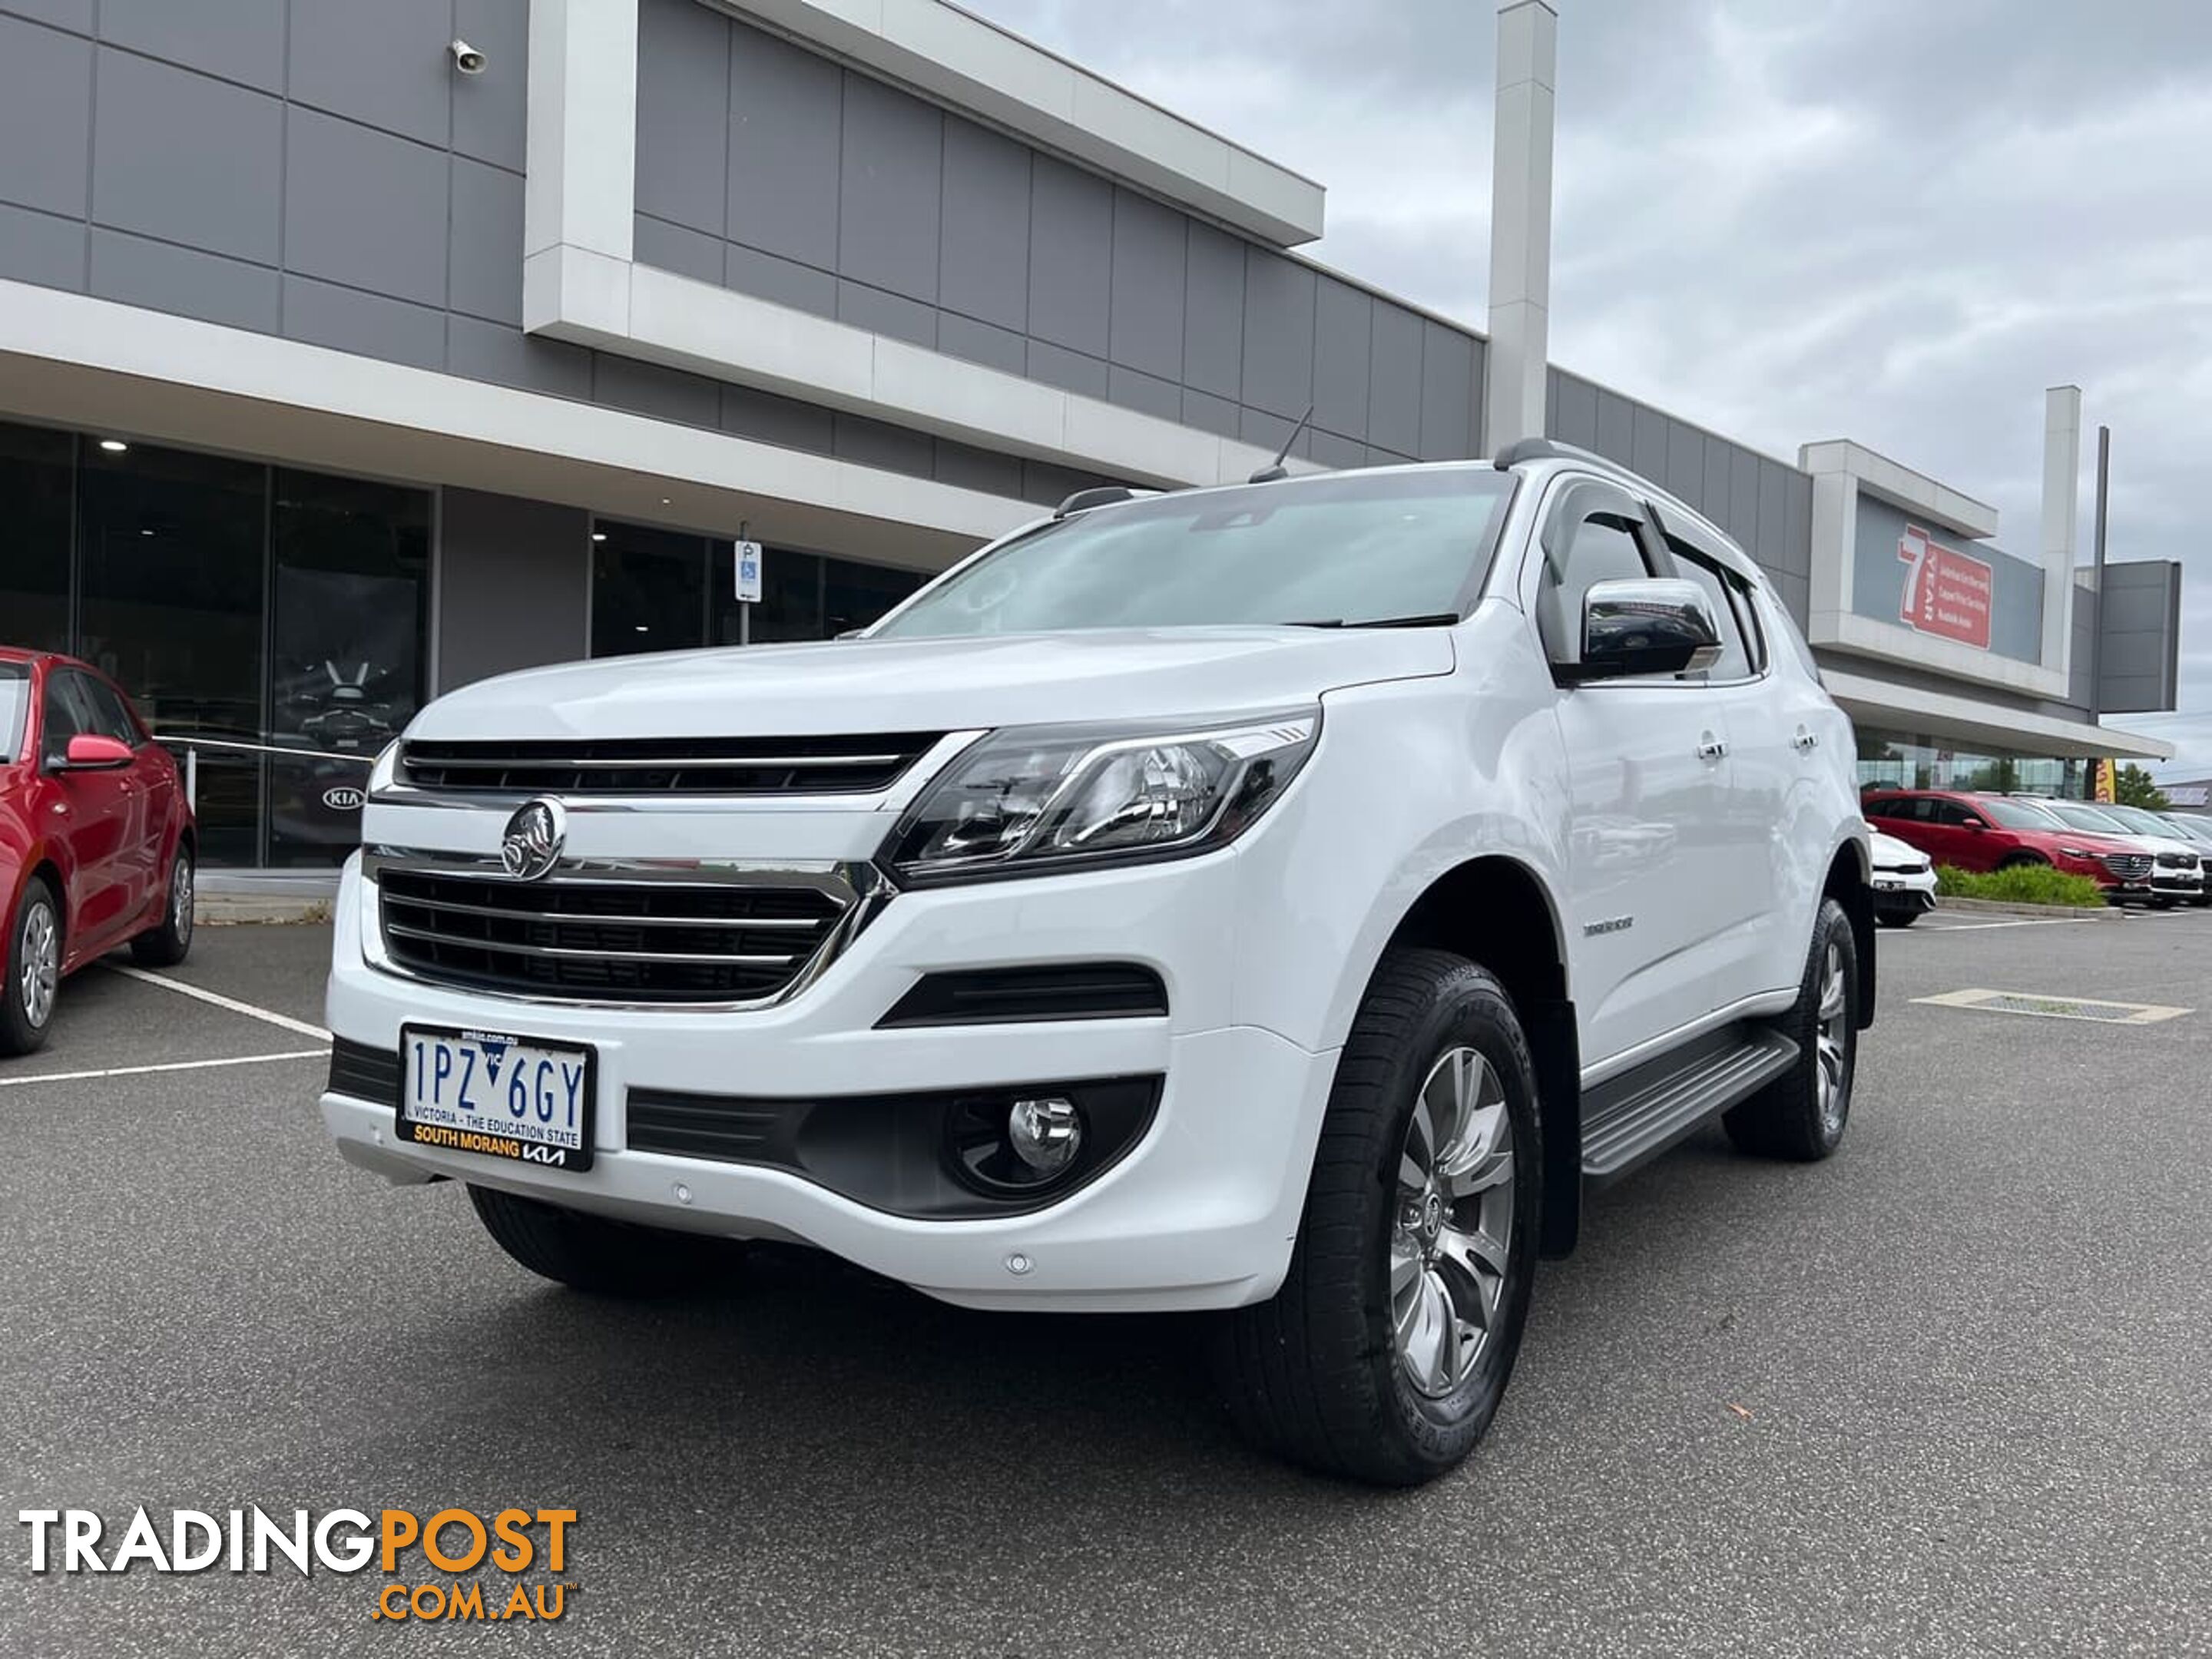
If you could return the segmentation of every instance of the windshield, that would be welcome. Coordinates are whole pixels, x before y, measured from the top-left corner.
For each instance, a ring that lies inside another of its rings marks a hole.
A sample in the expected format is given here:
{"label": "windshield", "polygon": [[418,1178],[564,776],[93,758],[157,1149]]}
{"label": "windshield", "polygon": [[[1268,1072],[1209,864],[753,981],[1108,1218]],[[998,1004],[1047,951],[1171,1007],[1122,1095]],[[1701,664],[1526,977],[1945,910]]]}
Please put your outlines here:
{"label": "windshield", "polygon": [[25,728],[28,696],[27,671],[20,664],[0,663],[0,764],[11,762],[19,757]]}
{"label": "windshield", "polygon": [[2001,827],[2014,830],[2046,830],[2061,826],[2040,805],[1982,798],[1974,803],[1975,806]]}
{"label": "windshield", "polygon": [[2094,833],[2127,836],[2136,833],[2124,824],[2094,806],[2081,803],[2052,801],[2045,804],[2045,809],[2074,828]]}
{"label": "windshield", "polygon": [[2173,830],[2154,815],[2141,809],[2119,805],[2112,805],[2099,809],[2104,815],[2118,820],[2125,827],[2137,833],[2170,839],[2174,836]]}
{"label": "windshield", "polygon": [[939,580],[870,631],[870,637],[933,637],[1122,628],[1297,623],[1352,626],[1417,619],[1457,619],[1485,572],[1515,479],[1487,467],[1347,472],[1223,489],[1174,493],[1073,515],[1019,537]]}

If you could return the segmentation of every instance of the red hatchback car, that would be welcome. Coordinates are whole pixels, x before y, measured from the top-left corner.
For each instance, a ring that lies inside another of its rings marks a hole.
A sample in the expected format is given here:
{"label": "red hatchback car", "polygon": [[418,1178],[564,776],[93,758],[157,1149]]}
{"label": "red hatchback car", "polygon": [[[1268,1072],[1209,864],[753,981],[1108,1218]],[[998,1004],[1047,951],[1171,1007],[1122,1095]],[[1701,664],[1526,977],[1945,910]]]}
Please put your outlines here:
{"label": "red hatchback car", "polygon": [[2110,899],[2150,897],[2153,860],[2136,842],[2075,830],[2038,807],[1998,795],[1965,792],[1915,790],[1869,792],[1862,798],[1862,811],[1871,824],[1927,854],[1934,863],[1978,873],[2021,864],[2045,864],[2098,881]]}
{"label": "red hatchback car", "polygon": [[192,935],[196,829],[175,762],[149,735],[123,693],[90,666],[65,657],[0,647],[0,940],[4,940],[5,976],[0,982],[0,1055],[25,1054],[43,1044],[51,1025],[60,980],[126,942],[142,963],[168,966],[185,959]]}

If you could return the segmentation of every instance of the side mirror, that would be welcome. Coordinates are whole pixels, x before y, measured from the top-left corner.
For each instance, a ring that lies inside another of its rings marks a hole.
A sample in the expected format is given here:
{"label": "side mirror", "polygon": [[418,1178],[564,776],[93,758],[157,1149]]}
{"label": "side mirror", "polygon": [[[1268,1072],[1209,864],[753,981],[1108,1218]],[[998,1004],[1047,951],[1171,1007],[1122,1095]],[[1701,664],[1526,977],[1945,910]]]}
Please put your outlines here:
{"label": "side mirror", "polygon": [[1966,821],[1963,827],[1975,833],[1983,833],[1988,828],[1984,822],[1977,818],[1972,818]]}
{"label": "side mirror", "polygon": [[1721,654],[1723,639],[1705,591],[1692,580],[1667,578],[1639,578],[1593,583],[1584,596],[1580,663],[1557,665],[1554,672],[1562,681],[1583,681],[1627,676],[1680,673],[1708,668]]}
{"label": "side mirror", "polygon": [[99,734],[80,733],[70,738],[64,760],[56,770],[79,771],[113,769],[130,765],[135,757],[130,745],[114,738]]}

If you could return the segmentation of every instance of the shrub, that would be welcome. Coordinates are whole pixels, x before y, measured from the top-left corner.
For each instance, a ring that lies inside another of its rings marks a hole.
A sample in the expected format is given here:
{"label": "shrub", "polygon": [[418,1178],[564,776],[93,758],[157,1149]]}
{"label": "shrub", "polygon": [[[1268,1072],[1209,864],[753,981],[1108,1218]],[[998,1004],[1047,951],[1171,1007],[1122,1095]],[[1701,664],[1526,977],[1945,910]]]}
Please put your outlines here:
{"label": "shrub", "polygon": [[1938,893],[1942,896],[2063,907],[2094,908],[2105,904],[2102,887],[2090,878],[2063,872],[2043,864],[2022,864],[1985,873],[1970,873],[1952,866],[1940,866],[1936,871]]}

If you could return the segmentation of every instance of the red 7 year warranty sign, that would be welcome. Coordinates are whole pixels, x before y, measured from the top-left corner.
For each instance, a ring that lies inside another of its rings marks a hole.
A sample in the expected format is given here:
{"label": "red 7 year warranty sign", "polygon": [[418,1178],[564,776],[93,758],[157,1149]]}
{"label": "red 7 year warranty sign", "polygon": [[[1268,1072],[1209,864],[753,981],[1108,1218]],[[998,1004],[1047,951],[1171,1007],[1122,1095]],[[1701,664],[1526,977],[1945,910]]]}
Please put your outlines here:
{"label": "red 7 year warranty sign", "polygon": [[1992,570],[1990,564],[1934,542],[1923,529],[1909,525],[1899,543],[1898,555],[1909,567],[1900,605],[1900,620],[1915,629],[1987,650],[1991,638]]}

